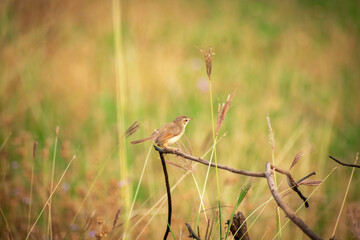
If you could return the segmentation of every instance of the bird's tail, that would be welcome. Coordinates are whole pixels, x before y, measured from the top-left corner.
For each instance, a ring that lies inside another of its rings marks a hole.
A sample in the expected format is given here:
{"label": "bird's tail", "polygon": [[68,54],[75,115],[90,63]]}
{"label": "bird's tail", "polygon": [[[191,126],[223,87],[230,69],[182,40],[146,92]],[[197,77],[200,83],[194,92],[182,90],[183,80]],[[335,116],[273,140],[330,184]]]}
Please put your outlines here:
{"label": "bird's tail", "polygon": [[144,142],[150,140],[152,140],[154,138],[151,136],[147,138],[134,141],[131,142],[131,144],[136,144]]}

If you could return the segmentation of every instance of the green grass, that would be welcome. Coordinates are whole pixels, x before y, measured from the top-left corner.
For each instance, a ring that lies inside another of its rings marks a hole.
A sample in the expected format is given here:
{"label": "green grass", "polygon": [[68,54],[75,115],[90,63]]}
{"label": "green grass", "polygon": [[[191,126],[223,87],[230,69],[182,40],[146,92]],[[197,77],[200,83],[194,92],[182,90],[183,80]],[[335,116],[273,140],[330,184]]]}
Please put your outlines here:
{"label": "green grass", "polygon": [[[56,183],[71,160],[73,155],[77,156],[51,199],[52,239],[63,238],[69,228],[68,239],[78,238],[86,221],[93,215],[104,219],[104,229],[110,230],[117,210],[123,208],[121,219],[127,219],[126,210],[137,192],[128,228],[129,239],[156,239],[166,227],[166,205],[155,205],[164,194],[163,177],[157,153],[151,151],[146,169],[142,174],[150,143],[130,146],[129,141],[150,135],[155,129],[183,114],[194,118],[187,127],[186,135],[189,139],[195,156],[202,156],[211,146],[213,129],[209,104],[209,90],[203,57],[198,48],[213,47],[212,100],[214,105],[225,102],[227,95],[237,91],[219,135],[227,134],[216,146],[216,161],[233,167],[262,172],[266,162],[274,158],[280,167],[287,169],[297,152],[304,152],[304,157],[291,171],[296,180],[313,171],[317,173],[316,179],[324,179],[336,165],[326,157],[332,155],[350,164],[360,145],[359,103],[360,75],[359,19],[360,5],[357,1],[292,1],[271,3],[248,1],[185,1],[169,2],[159,1],[121,2],[121,30],[113,25],[113,6],[111,2],[53,1],[46,6],[37,1],[5,2],[0,5],[0,182],[0,207],[2,214],[0,225],[0,238],[6,238],[7,223],[14,239],[26,238],[29,223],[33,224],[50,195],[51,182]],[[185,221],[195,227],[199,205],[202,200],[209,220],[217,215],[219,192],[213,187],[219,183],[222,223],[231,218],[234,203],[240,190],[249,179],[219,170],[217,176],[214,169],[210,170],[204,197],[200,201],[199,190],[203,189],[207,168],[198,164],[190,175],[178,182],[187,172],[173,166],[168,167],[171,187],[177,184],[173,191],[173,211],[172,232],[177,239],[186,235]],[[331,235],[340,210],[351,170],[339,166],[310,198],[310,210],[301,208],[298,213],[315,231],[325,238]],[[250,237],[254,239],[276,235],[275,204],[270,200],[258,216],[252,213],[271,196],[265,180],[257,178],[239,207],[245,216],[251,215],[248,222]],[[359,172],[355,170],[336,233],[342,239],[351,239],[346,214],[347,204],[360,202],[356,187],[360,184]],[[282,239],[303,239],[301,232],[291,224],[285,225],[286,219],[280,211]],[[34,227],[33,236],[40,239],[46,236],[49,212],[46,208]],[[137,119],[142,127],[136,133],[123,141],[122,132]],[[273,156],[268,137],[266,116],[270,118],[276,141],[276,148]],[[303,203],[292,194],[285,199],[294,210]],[[91,238],[89,234],[99,231],[95,219],[84,234],[85,238]],[[212,239],[219,239],[219,231],[226,229],[215,220]],[[205,217],[200,212],[199,223],[200,231],[204,237],[207,224]],[[54,151],[54,129],[60,127],[57,151]],[[280,192],[286,189],[283,176],[277,174]],[[114,58],[121,52],[124,66],[116,65]],[[308,196],[315,188],[301,186],[304,195]],[[31,217],[28,221],[29,197],[32,188]],[[38,142],[36,158],[31,155],[34,141]],[[52,159],[56,159],[54,174],[52,178]],[[175,157],[167,156],[167,160],[178,162]]]}

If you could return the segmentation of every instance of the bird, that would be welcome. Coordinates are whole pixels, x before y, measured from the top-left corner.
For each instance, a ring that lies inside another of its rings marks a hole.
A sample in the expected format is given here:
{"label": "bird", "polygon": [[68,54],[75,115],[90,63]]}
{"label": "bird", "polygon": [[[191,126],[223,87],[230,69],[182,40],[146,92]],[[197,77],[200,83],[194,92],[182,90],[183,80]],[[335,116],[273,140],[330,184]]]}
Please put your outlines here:
{"label": "bird", "polygon": [[136,144],[151,140],[156,143],[159,147],[167,148],[167,146],[173,144],[179,140],[184,133],[187,125],[192,118],[183,115],[176,117],[173,121],[166,124],[160,128],[154,131],[152,135],[150,137],[130,142],[133,144]]}

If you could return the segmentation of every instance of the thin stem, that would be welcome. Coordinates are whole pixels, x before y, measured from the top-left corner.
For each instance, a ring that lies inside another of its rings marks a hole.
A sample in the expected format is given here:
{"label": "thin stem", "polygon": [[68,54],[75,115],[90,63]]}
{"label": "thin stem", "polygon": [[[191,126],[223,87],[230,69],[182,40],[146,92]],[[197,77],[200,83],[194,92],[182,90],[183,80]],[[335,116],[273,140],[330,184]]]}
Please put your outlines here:
{"label": "thin stem", "polygon": [[[222,223],[221,204],[220,195],[219,173],[218,175],[217,161],[216,144],[217,139],[215,127],[214,116],[214,112],[212,92],[212,83],[210,75],[209,76],[209,88],[210,96],[211,110],[212,128],[213,137],[214,149],[213,147],[215,161],[216,165],[215,170],[217,185],[218,200],[219,216],[219,223],[221,227]],[[220,240],[222,237],[222,229],[220,226],[219,230],[220,230]]]}
{"label": "thin stem", "polygon": [[[51,182],[50,185],[50,192],[52,192],[53,188],[54,176],[55,168],[55,164],[57,149],[58,140],[59,130],[59,126],[57,126],[56,129],[56,135],[55,140],[53,157],[52,162]],[[49,206],[48,219],[48,235],[50,240],[52,239],[52,225],[51,212],[52,198],[50,198],[48,206]]]}
{"label": "thin stem", "polygon": [[[123,136],[122,133],[125,132],[125,120],[127,105],[127,89],[125,61],[123,44],[122,29],[122,23],[121,0],[112,0],[113,20],[114,46],[115,75],[116,83],[116,107],[117,122],[119,145],[119,153],[120,181],[124,182],[128,181],[128,173],[129,167],[127,163],[127,154],[126,145],[125,141],[121,141]],[[131,189],[128,183],[121,187],[121,191],[123,206],[124,216],[128,216],[127,215],[129,211],[131,202],[130,198],[131,194]],[[129,222],[125,218],[124,229],[127,229]],[[127,238],[128,236],[123,235],[123,238]]]}
{"label": "thin stem", "polygon": [[[208,165],[208,166],[205,178],[203,189],[201,197],[202,200],[204,197],[207,183],[210,171],[210,167],[211,167],[213,163],[212,162],[214,151],[216,143],[216,141],[213,145],[211,152],[210,159],[210,160],[207,165]],[[196,225],[195,227],[197,228],[198,224],[199,224],[201,208],[201,202],[198,209],[198,213]]]}
{"label": "thin stem", "polygon": [[352,164],[347,164],[342,162],[331,156],[328,157],[330,158],[336,162],[344,166],[353,167],[360,168],[360,165]]}
{"label": "thin stem", "polygon": [[27,233],[29,230],[31,217],[32,203],[33,185],[34,173],[34,169],[36,157],[36,153],[37,141],[35,141],[33,147],[33,159],[32,166],[31,177],[30,188],[29,205],[28,218],[27,229]]}
{"label": "thin stem", "polygon": [[191,170],[191,174],[192,176],[197,190],[200,198],[200,206],[202,207],[204,214],[204,216],[206,220],[207,222],[208,220],[206,213],[204,204],[203,199],[203,197],[200,191],[196,178],[193,172]]}
{"label": "thin stem", "polygon": [[0,207],[0,211],[6,225],[6,227],[9,232],[9,234],[12,240],[14,240],[13,236],[11,232],[11,230],[9,226],[6,218],[1,208]]}
{"label": "thin stem", "polygon": [[10,131],[9,133],[5,139],[0,147],[0,153],[6,144],[12,133]]}
{"label": "thin stem", "polygon": [[[140,177],[135,193],[132,204],[130,208],[127,221],[129,221],[134,207],[135,203],[140,187],[145,171],[149,158],[151,151],[151,147],[150,147],[146,157],[145,161]],[[124,234],[126,237],[126,233],[127,229],[125,229],[125,234]]]}
{"label": "thin stem", "polygon": [[[111,152],[108,158],[103,164],[95,177],[95,178],[88,189],[88,190],[85,196],[80,205],[77,209],[77,211],[70,224],[69,225],[69,226],[73,225],[85,202],[90,194],[92,190],[95,185],[95,184],[105,168],[105,167],[111,159],[113,152]],[[68,235],[70,229],[69,227],[64,237],[64,239],[66,239]]]}
{"label": "thin stem", "polygon": [[25,239],[26,240],[28,239],[36,224],[40,218],[45,209],[52,197],[56,190],[60,184],[62,180],[73,161],[76,157],[77,156],[74,156],[67,166],[60,178],[58,182],[51,193],[49,197],[45,203],[37,218],[32,226]]}
{"label": "thin stem", "polygon": [[[348,183],[344,198],[343,197],[343,201],[339,212],[335,226],[332,234],[332,238],[330,239],[335,239],[335,234],[340,218],[342,211],[344,207],[345,202],[347,197],[350,186],[353,176],[355,168],[354,166],[352,169],[352,170]],[[356,154],[356,158],[354,164],[355,166],[358,160],[358,157],[359,153]]]}

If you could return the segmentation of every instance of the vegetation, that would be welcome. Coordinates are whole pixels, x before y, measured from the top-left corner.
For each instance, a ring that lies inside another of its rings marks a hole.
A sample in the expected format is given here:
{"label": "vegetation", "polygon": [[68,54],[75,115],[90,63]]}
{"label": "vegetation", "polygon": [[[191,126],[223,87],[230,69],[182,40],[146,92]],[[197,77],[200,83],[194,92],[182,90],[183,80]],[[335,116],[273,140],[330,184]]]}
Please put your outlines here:
{"label": "vegetation", "polygon": [[[51,239],[87,239],[100,238],[117,239],[126,232],[129,239],[160,239],[167,226],[165,189],[159,156],[150,143],[131,145],[130,141],[148,136],[158,127],[180,115],[193,117],[186,130],[187,142],[183,136],[184,145],[194,155],[239,169],[264,172],[266,161],[288,170],[297,152],[305,155],[290,171],[296,180],[315,170],[316,176],[311,179],[326,180],[318,187],[299,187],[305,196],[309,196],[310,209],[301,208],[297,213],[316,233],[325,238],[331,237],[337,224],[336,234],[341,239],[352,239],[360,230],[351,224],[359,220],[360,196],[357,189],[360,184],[359,171],[339,166],[327,157],[331,155],[348,163],[353,163],[360,146],[360,67],[360,5],[358,1],[239,1],[121,1],[57,1],[4,1],[0,4],[0,236],[5,239],[25,239],[33,225],[29,239],[39,239],[49,235]],[[254,179],[211,168],[207,176],[207,167],[190,163],[170,155],[165,158],[175,164],[167,164],[173,202],[171,232],[168,238],[186,239],[188,235],[185,222],[193,227],[198,226],[203,237],[209,221],[213,219],[212,239],[220,239],[219,234],[228,235],[225,222],[232,217],[241,192],[251,181],[251,186],[238,209],[246,216],[250,239],[271,239],[275,236],[293,240],[306,238],[293,223],[284,225],[287,220],[274,201],[268,201],[271,196],[265,179]],[[236,91],[218,134],[215,123],[218,104],[224,103]],[[210,46],[214,51],[210,86],[201,48],[207,51]],[[283,199],[295,210],[304,202],[292,193]],[[276,179],[280,192],[288,189],[285,176],[277,174]],[[137,120],[140,125],[138,131],[127,137],[124,130]],[[222,218],[219,225],[219,204]],[[211,146],[216,141],[216,152]],[[201,198],[206,179],[206,188]],[[343,205],[348,185],[348,194]]]}

